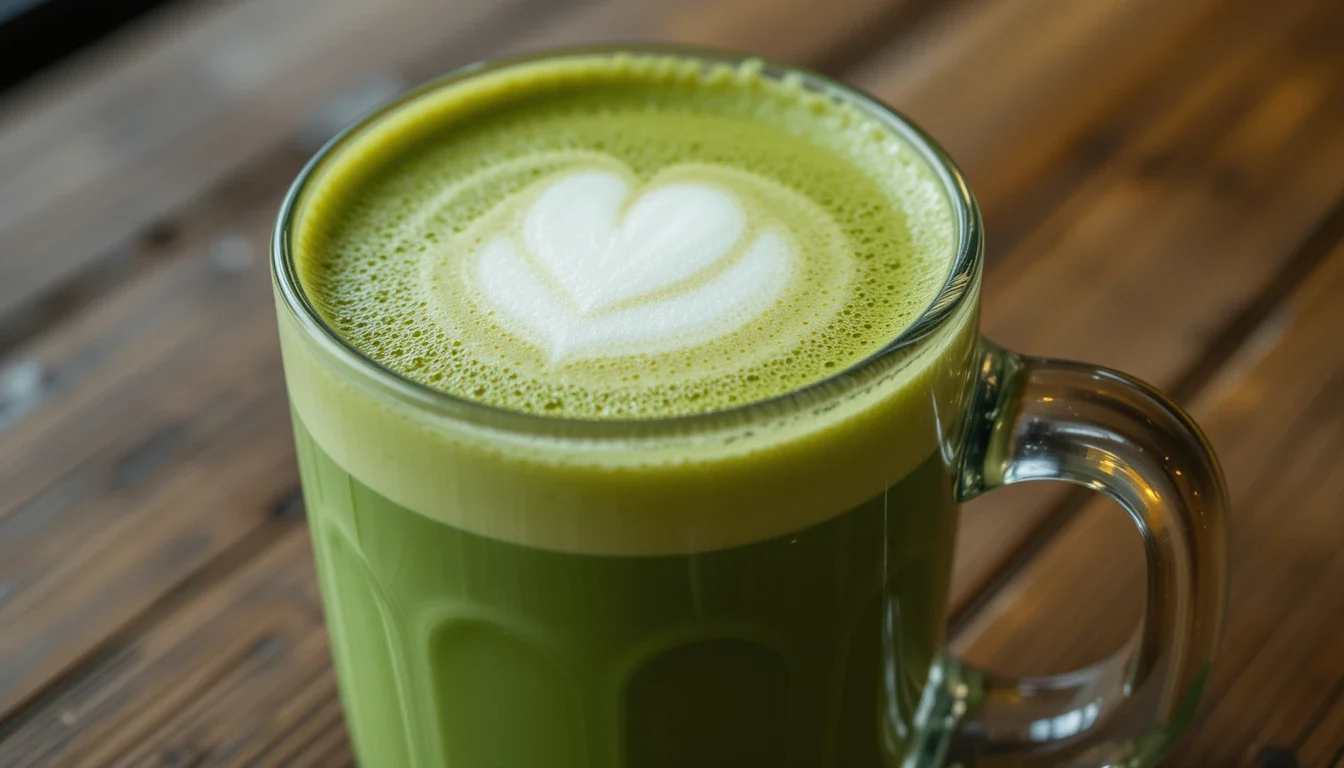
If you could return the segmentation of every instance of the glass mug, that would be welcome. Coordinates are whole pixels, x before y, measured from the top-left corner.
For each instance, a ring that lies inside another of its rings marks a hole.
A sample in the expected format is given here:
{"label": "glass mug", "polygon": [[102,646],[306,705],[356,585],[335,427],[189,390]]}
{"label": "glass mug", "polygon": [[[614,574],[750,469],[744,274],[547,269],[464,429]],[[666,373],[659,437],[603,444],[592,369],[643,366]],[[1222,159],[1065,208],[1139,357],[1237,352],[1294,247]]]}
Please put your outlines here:
{"label": "glass mug", "polygon": [[[273,278],[303,486],[341,696],[357,756],[365,766],[492,768],[841,767],[1152,765],[1171,747],[1200,696],[1221,624],[1225,579],[1227,495],[1216,459],[1191,419],[1155,390],[1125,375],[1091,366],[1019,356],[980,338],[977,326],[983,244],[979,211],[962,177],[942,150],[903,117],[861,93],[808,72],[766,64],[764,76],[796,78],[804,87],[864,111],[918,152],[936,173],[958,226],[957,251],[944,287],[917,322],[866,361],[815,385],[764,402],[681,418],[638,421],[575,421],[501,410],[426,388],[371,362],[328,327],[298,283],[294,258],[296,213],[331,161],[382,118],[438,88],[518,62],[582,53],[655,50],[707,62],[738,62],[732,55],[689,49],[634,47],[557,52],[467,68],[406,94],[333,139],[299,175],[281,209],[273,243]],[[958,503],[1005,484],[1050,478],[1105,492],[1127,509],[1147,545],[1148,602],[1141,628],[1114,657],[1070,674],[1017,680],[972,670],[942,651]]]}

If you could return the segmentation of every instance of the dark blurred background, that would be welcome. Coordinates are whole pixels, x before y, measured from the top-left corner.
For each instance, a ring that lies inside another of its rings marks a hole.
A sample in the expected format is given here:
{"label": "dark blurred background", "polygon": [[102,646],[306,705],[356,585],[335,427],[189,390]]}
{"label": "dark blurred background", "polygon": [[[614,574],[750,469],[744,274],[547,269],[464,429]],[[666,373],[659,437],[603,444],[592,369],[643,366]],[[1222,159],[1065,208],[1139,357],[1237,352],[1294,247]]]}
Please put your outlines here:
{"label": "dark blurred background", "polygon": [[0,66],[0,91],[14,84],[84,47],[93,43],[152,9],[172,0],[0,0]]}

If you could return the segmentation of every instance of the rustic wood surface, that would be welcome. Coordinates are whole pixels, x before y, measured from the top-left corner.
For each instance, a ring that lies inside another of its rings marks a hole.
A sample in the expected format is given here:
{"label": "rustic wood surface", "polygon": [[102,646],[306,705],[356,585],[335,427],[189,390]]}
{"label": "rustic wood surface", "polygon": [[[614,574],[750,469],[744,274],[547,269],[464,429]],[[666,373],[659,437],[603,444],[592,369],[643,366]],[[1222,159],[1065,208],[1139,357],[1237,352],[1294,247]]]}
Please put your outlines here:
{"label": "rustic wood surface", "polygon": [[[182,0],[0,99],[0,766],[350,765],[316,594],[276,346],[264,243],[282,191],[316,145],[354,114],[405,85],[472,59],[540,46],[612,39],[668,40],[738,48],[813,67],[855,83],[910,114],[943,142],[967,172],[984,208],[990,245],[984,304],[986,333],[1021,351],[1091,360],[1131,371],[1174,393],[1204,424],[1228,471],[1235,507],[1231,603],[1224,649],[1195,727],[1170,762],[1182,766],[1344,767],[1344,301],[1344,7],[1335,0],[956,0],[622,0],[385,0]],[[1010,672],[1056,671],[1104,656],[1133,628],[1143,588],[1140,543],[1117,508],[1048,486],[993,493],[964,509],[952,617],[958,647],[976,661]]]}

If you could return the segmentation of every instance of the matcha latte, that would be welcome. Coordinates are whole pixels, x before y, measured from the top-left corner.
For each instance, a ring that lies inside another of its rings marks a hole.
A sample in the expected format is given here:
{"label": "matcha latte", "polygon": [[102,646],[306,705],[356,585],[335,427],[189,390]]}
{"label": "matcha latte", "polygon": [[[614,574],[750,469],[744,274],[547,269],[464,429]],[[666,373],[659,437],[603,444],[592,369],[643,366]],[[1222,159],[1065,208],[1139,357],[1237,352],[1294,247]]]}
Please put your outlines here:
{"label": "matcha latte", "polygon": [[307,504],[344,706],[363,766],[647,768],[773,766],[877,768],[900,760],[914,703],[941,642],[955,520],[946,449],[965,395],[976,332],[973,301],[928,333],[890,349],[940,295],[959,243],[948,187],[913,141],[868,101],[801,74],[680,54],[583,52],[498,65],[427,86],[370,118],[327,150],[301,180],[280,221],[281,334]]}

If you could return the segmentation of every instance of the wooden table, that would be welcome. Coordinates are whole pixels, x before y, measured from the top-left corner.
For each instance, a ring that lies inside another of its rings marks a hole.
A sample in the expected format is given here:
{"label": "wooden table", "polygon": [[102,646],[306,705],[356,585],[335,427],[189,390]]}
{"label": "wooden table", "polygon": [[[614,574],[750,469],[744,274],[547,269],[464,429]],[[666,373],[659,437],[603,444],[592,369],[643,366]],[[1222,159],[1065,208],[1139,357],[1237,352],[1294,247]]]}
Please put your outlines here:
{"label": "wooden table", "polygon": [[[694,0],[322,0],[194,0],[154,14],[0,102],[0,766],[349,765],[312,570],[278,356],[266,256],[267,234],[282,191],[317,144],[356,112],[400,87],[469,60],[542,45],[613,39],[676,40],[745,49],[838,75],[899,107],[941,139],[968,173],[984,207],[990,243],[984,306],[987,333],[1024,352],[1087,359],[1134,372],[1171,392],[1197,415],[1223,458],[1235,503],[1230,615],[1218,665],[1195,725],[1170,763],[1189,766],[1344,767],[1344,4],[1334,0]],[[1048,485],[996,493],[964,510],[952,625],[958,647],[977,662],[1012,672],[1055,671],[1099,658],[1122,641],[1137,618],[1144,588],[1139,539],[1116,507]]]}

